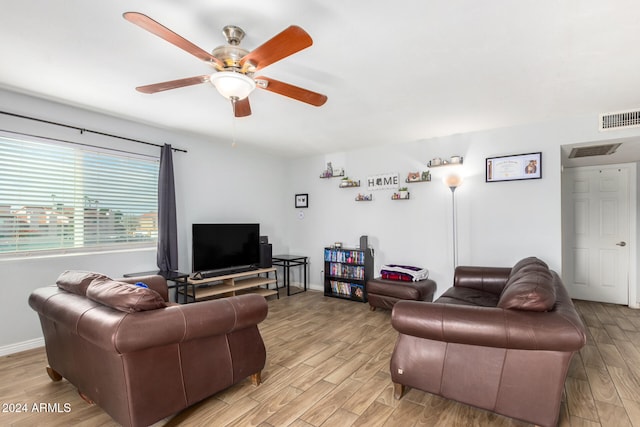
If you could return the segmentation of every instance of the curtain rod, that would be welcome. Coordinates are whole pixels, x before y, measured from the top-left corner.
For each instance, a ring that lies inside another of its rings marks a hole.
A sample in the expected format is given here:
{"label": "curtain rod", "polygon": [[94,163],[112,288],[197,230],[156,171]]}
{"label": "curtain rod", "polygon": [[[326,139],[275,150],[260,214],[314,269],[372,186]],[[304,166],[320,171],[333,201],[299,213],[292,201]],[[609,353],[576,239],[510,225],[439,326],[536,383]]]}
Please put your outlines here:
{"label": "curtain rod", "polygon": [[5,129],[0,128],[0,136],[4,133],[29,137],[43,139],[48,141],[52,141],[75,145],[94,148],[128,154],[159,159],[160,156],[154,156],[146,154],[143,154],[125,150],[117,149],[109,147],[110,148],[85,143],[81,143],[73,141],[45,136],[21,132],[13,131]]}
{"label": "curtain rod", "polygon": [[[162,148],[162,145],[157,144],[144,141],[97,131],[92,130],[78,127],[71,125],[36,118],[17,114],[4,111],[0,111],[0,113],[11,116],[40,122],[44,123],[68,128],[76,130],[80,132],[81,134],[85,132],[129,141],[152,146],[158,147]],[[172,147],[172,151],[182,152],[187,153],[187,150]]]}

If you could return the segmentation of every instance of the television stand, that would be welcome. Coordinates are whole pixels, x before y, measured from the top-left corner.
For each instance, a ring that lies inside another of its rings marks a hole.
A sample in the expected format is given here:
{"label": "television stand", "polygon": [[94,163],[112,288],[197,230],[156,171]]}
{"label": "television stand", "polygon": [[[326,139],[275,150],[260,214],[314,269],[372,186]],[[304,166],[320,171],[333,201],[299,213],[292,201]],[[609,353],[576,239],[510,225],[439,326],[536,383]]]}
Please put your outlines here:
{"label": "television stand", "polygon": [[[186,292],[187,299],[195,302],[207,299],[221,298],[248,293],[255,293],[265,297],[276,295],[279,299],[277,280],[277,272],[275,267],[258,269],[236,273],[227,273],[201,279],[197,279],[192,277],[187,279],[187,287],[177,291],[181,293]],[[269,289],[269,284],[275,284],[276,289]],[[274,273],[274,278],[269,277],[270,273]]]}

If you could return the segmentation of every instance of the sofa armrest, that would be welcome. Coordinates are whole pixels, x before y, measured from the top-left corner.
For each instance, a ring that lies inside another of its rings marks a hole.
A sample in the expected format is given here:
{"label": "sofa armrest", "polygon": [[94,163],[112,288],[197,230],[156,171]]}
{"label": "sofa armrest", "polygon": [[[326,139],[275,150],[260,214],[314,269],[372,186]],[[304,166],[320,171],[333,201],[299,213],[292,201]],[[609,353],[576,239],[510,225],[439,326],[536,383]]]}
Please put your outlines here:
{"label": "sofa armrest", "polygon": [[586,343],[586,336],[582,325],[570,315],[565,316],[562,312],[530,312],[515,310],[507,310],[494,307],[487,307],[407,301],[399,301],[394,307],[392,314],[392,325],[399,333],[437,341],[500,348],[531,350],[566,351],[577,351]]}
{"label": "sofa armrest", "polygon": [[257,325],[266,318],[268,311],[268,304],[264,297],[256,294],[243,295],[177,306],[184,315],[186,324],[184,341],[217,334],[226,334]]}
{"label": "sofa armrest", "polygon": [[500,295],[509,278],[511,272],[511,268],[495,267],[460,266],[455,269],[454,280],[454,286],[481,290],[495,294]]}

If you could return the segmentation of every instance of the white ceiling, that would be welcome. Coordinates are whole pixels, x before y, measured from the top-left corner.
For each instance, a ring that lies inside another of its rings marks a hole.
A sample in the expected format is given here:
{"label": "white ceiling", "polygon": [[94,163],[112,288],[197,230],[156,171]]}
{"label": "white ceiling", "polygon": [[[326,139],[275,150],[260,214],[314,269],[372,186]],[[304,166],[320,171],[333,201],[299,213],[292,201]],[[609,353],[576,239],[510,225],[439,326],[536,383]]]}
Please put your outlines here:
{"label": "white ceiling", "polygon": [[[465,0],[328,1],[324,0],[153,0],[24,0],[0,2],[0,86],[130,119],[232,141],[234,134],[239,144],[252,144],[290,156],[332,152],[380,144],[416,141],[432,137],[640,107],[640,3],[635,0],[559,0],[555,1]],[[315,40],[311,47],[264,69],[261,74],[328,95],[328,103],[318,108],[258,89],[250,97],[253,116],[234,120],[230,104],[208,83],[145,96],[133,89],[137,86],[204,74],[212,69],[191,55],[121,18],[126,10],[144,13],[207,51],[225,43],[221,30],[227,24],[238,25],[248,33],[241,45],[250,51],[291,24],[302,26]]]}

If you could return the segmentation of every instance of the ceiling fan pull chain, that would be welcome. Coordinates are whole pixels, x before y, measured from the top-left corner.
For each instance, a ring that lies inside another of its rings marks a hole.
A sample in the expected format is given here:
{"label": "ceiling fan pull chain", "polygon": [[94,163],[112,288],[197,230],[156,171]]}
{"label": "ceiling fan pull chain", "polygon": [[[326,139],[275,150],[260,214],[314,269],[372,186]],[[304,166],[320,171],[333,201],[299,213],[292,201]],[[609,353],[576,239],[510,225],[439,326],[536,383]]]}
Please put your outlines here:
{"label": "ceiling fan pull chain", "polygon": [[237,98],[233,97],[231,99],[234,113],[232,117],[232,147],[235,148],[236,146],[236,108]]}

